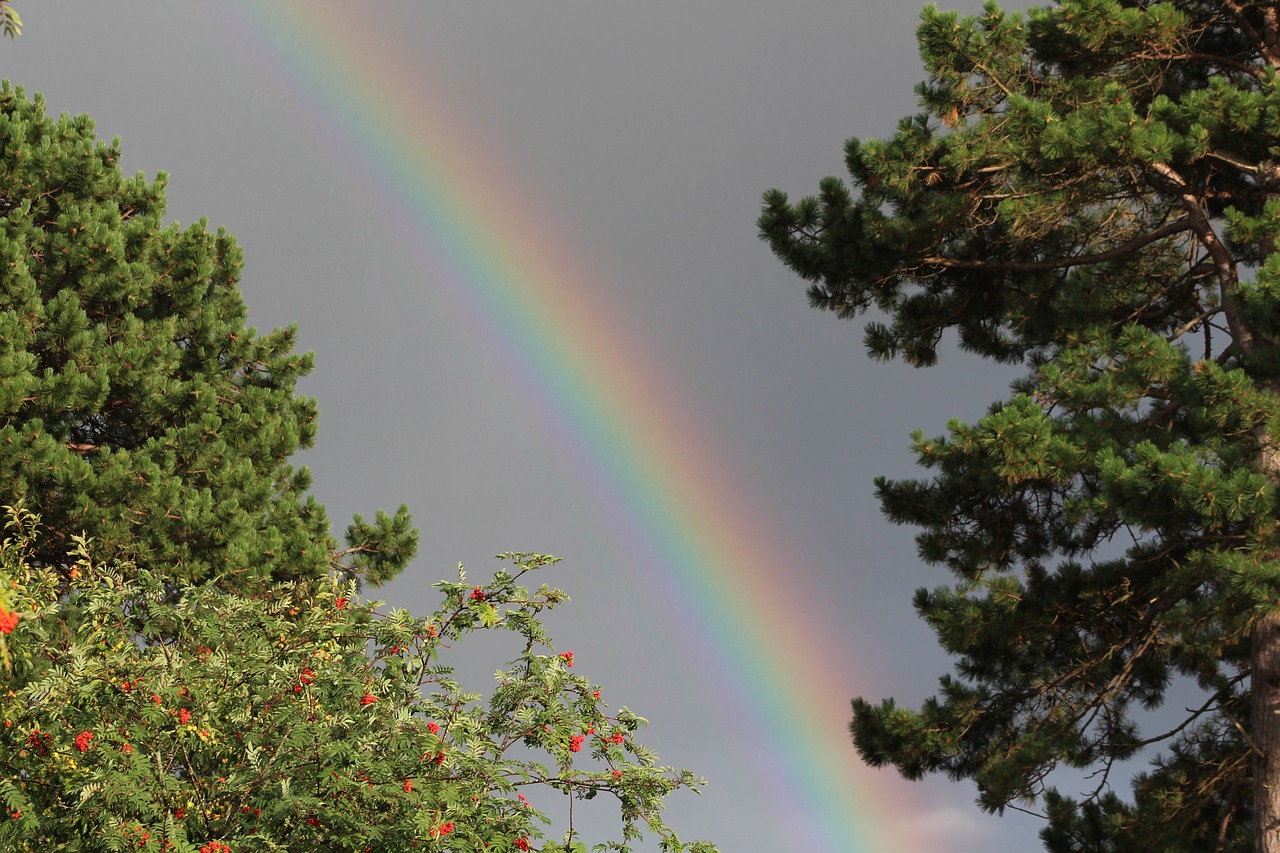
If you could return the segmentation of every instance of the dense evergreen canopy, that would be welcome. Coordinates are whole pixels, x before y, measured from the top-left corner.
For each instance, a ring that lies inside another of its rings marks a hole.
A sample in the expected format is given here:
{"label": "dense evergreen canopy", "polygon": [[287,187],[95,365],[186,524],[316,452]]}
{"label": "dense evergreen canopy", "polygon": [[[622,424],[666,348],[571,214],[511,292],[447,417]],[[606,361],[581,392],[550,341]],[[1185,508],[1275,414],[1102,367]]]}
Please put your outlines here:
{"label": "dense evergreen canopy", "polygon": [[[1050,850],[1280,850],[1280,565],[1276,534],[1280,368],[1280,165],[1280,3],[1224,0],[1062,0],[1021,15],[990,5],[973,18],[926,8],[918,34],[928,78],[918,89],[925,112],[902,121],[892,138],[847,143],[849,183],[827,178],[819,195],[792,203],[779,191],[766,192],[760,232],[785,263],[809,282],[810,303],[848,318],[872,311],[865,338],[871,356],[931,365],[947,330],[956,330],[962,349],[1029,369],[1010,397],[976,424],[951,423],[945,436],[915,439],[915,452],[932,479],[877,483],[886,515],[918,527],[920,555],[957,575],[955,586],[917,593],[916,606],[957,664],[920,711],[856,700],[852,728],[860,754],[873,764],[894,764],[910,777],[936,771],[976,781],[984,808],[1042,807],[1050,820],[1043,837]],[[1091,770],[1097,789],[1076,801],[1052,789],[1049,774],[1062,765]],[[1192,708],[1164,707],[1158,724],[1143,724],[1141,710],[1160,707],[1178,680],[1197,684],[1204,696]],[[1120,797],[1114,764],[1151,752],[1155,763]]]}
{"label": "dense evergreen canopy", "polygon": [[295,395],[295,382],[311,369],[311,355],[294,353],[295,329],[277,329],[262,337],[246,325],[246,310],[238,289],[242,255],[229,233],[209,233],[203,220],[185,228],[163,223],[165,175],[152,181],[120,174],[118,142],[102,143],[87,116],[48,119],[41,102],[6,84],[0,91],[0,477],[9,496],[41,514],[47,533],[38,557],[52,566],[68,551],[70,535],[87,534],[98,552],[189,581],[216,579],[224,588],[252,590],[271,580],[323,576],[334,561],[376,583],[389,578],[413,556],[416,538],[405,509],[369,524],[358,518],[348,531],[349,547],[339,554],[324,509],[308,496],[309,473],[287,463],[293,451],[312,445],[316,427],[315,401]]}

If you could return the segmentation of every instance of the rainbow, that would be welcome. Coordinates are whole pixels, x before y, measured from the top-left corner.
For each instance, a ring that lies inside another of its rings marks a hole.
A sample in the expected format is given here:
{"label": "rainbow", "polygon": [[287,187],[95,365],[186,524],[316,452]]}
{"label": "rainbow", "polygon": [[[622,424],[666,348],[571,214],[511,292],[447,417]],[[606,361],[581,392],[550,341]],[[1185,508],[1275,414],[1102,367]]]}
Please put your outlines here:
{"label": "rainbow", "polygon": [[377,9],[362,6],[359,26],[346,26],[343,5],[335,0],[290,0],[280,3],[236,0],[229,25],[239,29],[236,37],[273,56],[292,95],[301,99],[361,157],[360,167],[374,183],[385,226],[399,230],[403,250],[452,283],[459,319],[489,340],[522,343],[508,360],[519,382],[539,390],[548,416],[557,419],[589,457],[588,466],[649,549],[659,579],[683,605],[707,656],[719,662],[746,731],[767,755],[780,812],[796,822],[794,849],[878,851],[912,849],[900,825],[891,839],[883,823],[908,812],[896,780],[859,766],[847,740],[848,686],[828,673],[846,667],[809,605],[823,597],[789,569],[788,550],[767,535],[772,525],[696,423],[694,407],[673,396],[670,383],[646,368],[645,350],[619,322],[603,288],[586,286],[601,277],[587,266],[586,253],[539,227],[545,216],[533,206],[538,194],[500,166],[511,159],[467,132],[476,123],[420,76],[411,78],[398,67],[396,37],[376,30]]}

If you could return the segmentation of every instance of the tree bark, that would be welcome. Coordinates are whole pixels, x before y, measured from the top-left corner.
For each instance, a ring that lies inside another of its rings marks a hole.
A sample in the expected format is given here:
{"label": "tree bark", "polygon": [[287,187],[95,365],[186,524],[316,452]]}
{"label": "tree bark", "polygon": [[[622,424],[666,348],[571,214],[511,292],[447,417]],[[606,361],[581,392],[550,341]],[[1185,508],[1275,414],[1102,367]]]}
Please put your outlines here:
{"label": "tree bark", "polygon": [[1254,853],[1280,853],[1280,612],[1273,611],[1260,617],[1253,628],[1252,641],[1252,732],[1254,751],[1253,791],[1254,809]]}
{"label": "tree bark", "polygon": [[[1254,853],[1280,853],[1280,601],[1273,608],[1259,617],[1253,627],[1251,637],[1251,731],[1253,754],[1253,765]],[[1274,431],[1265,424],[1254,428],[1261,444],[1260,467],[1273,485],[1280,484],[1280,448],[1272,437]],[[1263,342],[1250,333],[1245,336],[1247,350],[1257,349]],[[1280,393],[1276,383],[1272,380],[1264,385],[1273,394]],[[1236,324],[1244,330],[1245,324],[1241,321]]]}

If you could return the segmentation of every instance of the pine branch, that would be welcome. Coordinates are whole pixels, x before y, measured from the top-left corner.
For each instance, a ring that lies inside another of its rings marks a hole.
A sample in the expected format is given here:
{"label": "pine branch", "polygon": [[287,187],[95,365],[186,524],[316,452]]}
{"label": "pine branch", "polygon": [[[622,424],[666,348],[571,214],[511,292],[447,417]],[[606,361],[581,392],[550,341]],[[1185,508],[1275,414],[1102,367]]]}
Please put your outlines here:
{"label": "pine branch", "polygon": [[1072,256],[1032,262],[990,261],[975,259],[954,259],[942,257],[923,258],[921,263],[951,269],[1007,271],[1014,272],[1036,272],[1106,263],[1126,257],[1149,245],[1172,235],[1192,229],[1192,220],[1187,216],[1133,239],[1110,250],[1086,255]]}

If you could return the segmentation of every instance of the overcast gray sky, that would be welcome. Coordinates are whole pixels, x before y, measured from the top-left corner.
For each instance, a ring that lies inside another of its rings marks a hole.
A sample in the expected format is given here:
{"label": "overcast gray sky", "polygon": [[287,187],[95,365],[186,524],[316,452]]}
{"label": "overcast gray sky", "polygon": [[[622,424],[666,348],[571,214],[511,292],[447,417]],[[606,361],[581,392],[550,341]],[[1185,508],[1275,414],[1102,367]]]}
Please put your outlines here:
{"label": "overcast gray sky", "polygon": [[[380,596],[419,611],[434,605],[430,584],[464,561],[474,577],[488,572],[499,550],[538,550],[566,557],[553,580],[574,598],[551,619],[552,634],[617,704],[651,718],[646,738],[668,763],[690,767],[711,781],[702,797],[673,796],[669,819],[684,838],[706,837],[729,851],[1037,849],[1035,819],[978,813],[970,786],[939,780],[911,784],[861,767],[843,728],[853,694],[919,704],[949,665],[909,606],[912,589],[948,580],[916,560],[910,532],[885,523],[871,494],[874,475],[910,476],[909,431],[941,432],[948,417],[974,418],[1006,391],[1008,376],[960,355],[927,372],[865,359],[859,327],[807,309],[803,288],[755,237],[760,193],[770,186],[807,195],[826,174],[841,174],[844,139],[885,134],[914,107],[916,4],[899,0],[764,3],[745,0],[628,3],[344,2],[322,0],[47,2],[18,2],[27,32],[0,52],[6,77],[44,94],[52,112],[90,113],[103,137],[121,136],[126,171],[169,171],[171,218],[227,226],[246,251],[243,291],[259,328],[296,322],[318,368],[302,387],[321,404],[319,445],[301,457],[339,529],[353,513],[408,503],[423,534],[419,559]],[[481,646],[464,658],[483,675],[503,662],[504,648]],[[562,803],[537,803],[558,817]]]}

